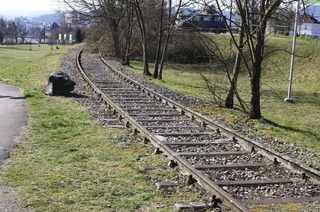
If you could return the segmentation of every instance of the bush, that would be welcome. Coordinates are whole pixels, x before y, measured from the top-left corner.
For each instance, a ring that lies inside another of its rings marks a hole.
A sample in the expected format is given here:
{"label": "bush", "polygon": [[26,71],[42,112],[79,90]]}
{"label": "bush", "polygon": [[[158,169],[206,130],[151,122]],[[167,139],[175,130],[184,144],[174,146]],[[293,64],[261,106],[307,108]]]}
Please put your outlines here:
{"label": "bush", "polygon": [[213,56],[208,50],[208,48],[201,39],[199,34],[196,32],[192,32],[176,31],[173,35],[171,39],[171,45],[169,46],[168,53],[168,61],[172,62],[181,63],[192,63],[207,62],[211,61],[211,60]]}

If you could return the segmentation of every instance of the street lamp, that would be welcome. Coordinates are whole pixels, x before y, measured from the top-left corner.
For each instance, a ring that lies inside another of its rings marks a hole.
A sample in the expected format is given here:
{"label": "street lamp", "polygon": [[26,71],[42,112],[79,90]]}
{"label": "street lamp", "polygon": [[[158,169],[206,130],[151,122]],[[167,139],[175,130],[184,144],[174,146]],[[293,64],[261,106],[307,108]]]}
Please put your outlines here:
{"label": "street lamp", "polygon": [[289,81],[288,90],[288,94],[287,98],[284,99],[284,101],[291,103],[293,102],[293,99],[291,97],[292,84],[293,76],[294,64],[294,60],[296,49],[296,40],[298,27],[299,15],[300,0],[298,0],[295,17],[294,29],[293,36],[292,52],[291,55],[290,70]]}

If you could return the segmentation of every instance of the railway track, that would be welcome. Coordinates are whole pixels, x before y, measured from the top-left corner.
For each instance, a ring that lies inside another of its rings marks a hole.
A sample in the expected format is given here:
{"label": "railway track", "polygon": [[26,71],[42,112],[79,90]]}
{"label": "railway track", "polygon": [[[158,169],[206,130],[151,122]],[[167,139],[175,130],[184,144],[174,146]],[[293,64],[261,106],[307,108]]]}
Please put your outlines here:
{"label": "railway track", "polygon": [[238,135],[231,130],[225,128],[206,117],[187,108],[131,79],[110,65],[101,57],[80,51],[77,57],[78,68],[85,80],[100,97],[106,105],[118,118],[125,126],[142,135],[156,147],[174,161],[204,188],[213,194],[225,204],[237,211],[248,211],[247,205],[258,204],[293,202],[320,201],[320,175],[318,171],[297,163],[291,159],[269,149],[251,139]]}

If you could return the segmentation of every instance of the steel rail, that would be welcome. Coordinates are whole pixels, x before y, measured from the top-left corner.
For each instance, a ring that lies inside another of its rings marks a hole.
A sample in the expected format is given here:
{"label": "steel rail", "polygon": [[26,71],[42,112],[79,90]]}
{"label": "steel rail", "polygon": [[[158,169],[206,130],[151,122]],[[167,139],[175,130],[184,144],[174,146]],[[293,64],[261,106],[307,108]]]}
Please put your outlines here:
{"label": "steel rail", "polygon": [[316,182],[320,182],[320,172],[303,164],[301,164],[293,159],[280,153],[267,148],[266,146],[243,135],[241,135],[235,131],[220,124],[209,118],[186,107],[168,98],[149,89],[140,83],[130,78],[124,74],[119,72],[103,58],[101,54],[100,55],[101,59],[107,67],[117,74],[122,78],[141,88],[145,92],[146,92],[150,95],[152,95],[160,101],[168,105],[179,110],[183,114],[193,119],[197,119],[209,128],[214,129],[218,129],[227,135],[234,138],[243,146],[248,149],[252,149],[253,148],[267,157],[271,160],[276,160],[282,163],[282,165],[286,167],[291,170],[302,173],[312,178]]}
{"label": "steel rail", "polygon": [[[98,87],[96,87],[95,82],[92,82],[82,69],[80,60],[81,50],[77,56],[77,64],[82,76],[92,88],[108,106],[109,108],[113,108],[114,112],[118,114],[120,120],[126,121],[126,126],[130,126],[133,127],[135,132],[139,132],[156,147],[163,151],[170,159],[176,161],[180,166],[180,167],[191,175],[205,188],[213,193],[227,205],[238,211],[246,211],[247,209],[241,204],[247,204],[248,201],[242,200],[237,200],[232,197],[226,192],[219,187],[224,183],[220,182],[214,182],[196,170],[209,168],[205,164],[205,166],[190,165],[183,157],[183,153],[176,153],[168,147],[172,144],[163,141],[160,135],[167,136],[169,135],[176,136],[182,133],[152,133],[147,130],[151,126],[144,126],[138,123],[138,121],[131,117],[126,109],[122,109],[118,104],[108,99]],[[105,65],[122,79],[135,88],[161,103],[168,105],[172,108],[179,111],[180,114],[190,118],[192,121],[196,121],[209,129],[215,130],[218,132],[222,132],[230,138],[239,143],[248,150],[252,149],[261,153],[274,161],[280,162],[286,167],[297,172],[302,172],[304,177],[311,176],[313,181],[319,182],[319,172],[313,169],[292,161],[290,157],[283,156],[276,152],[268,149],[261,144],[253,140],[241,135],[239,135],[234,131],[228,128],[225,128],[216,122],[177,103],[170,99],[147,88],[137,81],[131,79],[117,70],[105,61],[101,55],[100,56]],[[248,184],[260,184],[262,183],[257,181],[248,182]],[[242,184],[242,182],[234,183],[236,182],[224,182],[227,184]],[[283,180],[273,180],[272,183],[281,183]],[[193,135],[203,135],[203,133],[190,133]],[[212,152],[208,154],[217,154]],[[264,184],[273,184],[267,182]],[[188,133],[183,133],[187,136]]]}
{"label": "steel rail", "polygon": [[[114,102],[107,97],[90,79],[86,74],[81,65],[81,61],[80,60],[83,49],[78,52],[76,61],[78,69],[82,76],[85,81],[91,86],[93,91],[97,93],[102,100],[110,107],[114,108],[114,113],[118,113],[120,118],[126,121],[126,126],[134,128],[134,130],[139,132],[157,148],[158,148],[162,151],[167,155],[169,159],[176,161],[180,168],[181,168],[188,173],[193,176],[194,180],[195,178],[199,184],[207,190],[215,194],[223,203],[231,208],[236,211],[248,211],[248,209],[239,201],[231,196],[211,180],[203,174],[182,158],[179,154],[175,152],[162,142],[157,135],[151,133],[144,127],[131,117],[128,113],[123,110]],[[166,99],[163,97],[158,97],[155,92],[147,91],[153,94],[155,98]],[[171,107],[176,107],[173,101],[165,100],[173,106]],[[118,75],[127,81],[130,80],[122,74]],[[140,86],[137,82],[130,82],[133,84]],[[148,90],[144,87],[142,87],[143,92]],[[112,66],[112,71],[116,71],[115,70]]]}

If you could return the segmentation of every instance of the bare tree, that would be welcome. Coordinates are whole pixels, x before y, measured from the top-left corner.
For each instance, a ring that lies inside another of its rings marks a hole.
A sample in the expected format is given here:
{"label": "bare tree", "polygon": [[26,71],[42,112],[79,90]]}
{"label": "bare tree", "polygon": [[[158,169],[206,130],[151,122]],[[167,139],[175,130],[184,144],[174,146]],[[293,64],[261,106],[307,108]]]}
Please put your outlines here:
{"label": "bare tree", "polygon": [[[71,8],[73,12],[77,13],[83,23],[87,25],[87,35],[86,37],[88,42],[92,46],[98,47],[100,52],[101,51],[105,53],[122,59],[123,64],[129,64],[129,60],[131,41],[131,37],[133,32],[133,28],[135,24],[134,20],[135,10],[134,11],[135,4],[134,0],[98,0],[94,1],[88,0],[61,0]],[[96,30],[98,27],[99,31]]]}
{"label": "bare tree", "polygon": [[243,5],[240,0],[236,0],[239,11],[241,11],[241,18],[244,22],[245,29],[245,33],[248,38],[248,45],[250,50],[251,60],[251,70],[248,70],[249,72],[251,88],[251,99],[250,103],[251,107],[249,113],[250,118],[255,119],[261,118],[260,97],[261,93],[260,91],[261,83],[262,63],[264,58],[265,38],[265,32],[267,25],[267,21],[278,8],[283,1],[284,0],[277,0],[271,1],[269,0],[253,1],[257,7],[260,14],[258,20],[258,25],[253,28],[249,28],[248,25],[250,21],[245,14],[250,12],[250,5],[248,4]]}
{"label": "bare tree", "polygon": [[[243,56],[244,38],[244,29],[243,22],[241,22],[239,28],[239,35],[237,45],[238,45],[237,48],[236,56],[235,60],[232,74],[230,78],[230,86],[228,92],[224,101],[224,106],[227,108],[233,108],[234,106],[234,95],[236,94],[241,105],[242,104],[244,103],[240,100],[240,97],[238,93],[237,95],[237,88],[238,78],[240,73],[242,57]],[[242,106],[242,107],[245,111],[246,108]]]}
{"label": "bare tree", "polygon": [[123,65],[130,65],[130,57],[131,51],[130,53],[131,47],[131,40],[133,32],[133,29],[135,25],[134,16],[135,13],[134,4],[132,4],[129,0],[126,9],[125,7],[126,13],[126,17],[122,23],[124,29],[122,34],[124,35],[120,37],[124,38],[123,39],[122,55],[122,61]]}
{"label": "bare tree", "polygon": [[8,38],[12,39],[13,44],[18,42],[18,38],[19,32],[15,21],[8,21],[7,23],[6,34]]}
{"label": "bare tree", "polygon": [[149,70],[148,51],[147,33],[146,22],[146,17],[144,16],[143,9],[142,7],[146,5],[146,2],[144,1],[134,0],[135,10],[139,25],[139,30],[141,35],[143,56],[143,73],[150,76],[152,75]]}
{"label": "bare tree", "polygon": [[158,78],[159,74],[159,66],[161,51],[163,39],[164,27],[163,28],[164,22],[164,16],[165,4],[165,0],[161,0],[160,15],[159,22],[160,22],[159,26],[158,35],[158,41],[156,55],[155,62],[155,66],[153,76],[154,78]]}
{"label": "bare tree", "polygon": [[[234,9],[238,12],[240,19],[240,23],[239,28],[240,32],[238,40],[234,37],[233,32],[229,27],[229,31],[231,35],[231,39],[237,50],[232,75],[227,71],[227,75],[230,82],[230,86],[225,101],[225,106],[229,107],[233,107],[233,99],[235,93],[239,100],[241,100],[237,92],[237,80],[240,69],[241,60],[243,62],[248,74],[250,80],[251,92],[250,104],[249,108],[242,104],[242,107],[248,113],[250,118],[255,119],[261,118],[261,110],[260,106],[261,90],[260,92],[261,83],[262,63],[265,56],[265,36],[267,24],[270,19],[284,1],[285,0],[234,0],[235,5]],[[222,16],[223,12],[231,2],[216,0],[213,2],[203,1],[205,5],[212,5],[214,4]],[[247,50],[250,57],[246,57],[243,52],[244,46]],[[240,101],[241,104],[245,102]]]}
{"label": "bare tree", "polygon": [[182,0],[177,1],[176,7],[177,7],[176,11],[172,14],[173,2],[172,0],[169,0],[168,4],[169,6],[168,11],[168,16],[167,20],[168,22],[166,28],[166,36],[165,40],[161,57],[159,74],[158,78],[161,79],[162,79],[163,73],[164,62],[167,52],[170,39],[176,23],[177,17],[180,12],[180,10],[182,6]]}
{"label": "bare tree", "polygon": [[119,22],[123,17],[121,7],[122,9],[122,1],[110,0],[99,0],[95,1],[87,0],[63,0],[63,2],[67,4],[72,11],[80,17],[82,22],[86,22],[88,24],[92,24],[100,22],[104,24],[104,33],[109,33],[112,39],[113,49],[116,55],[116,56],[120,56],[119,37]]}

